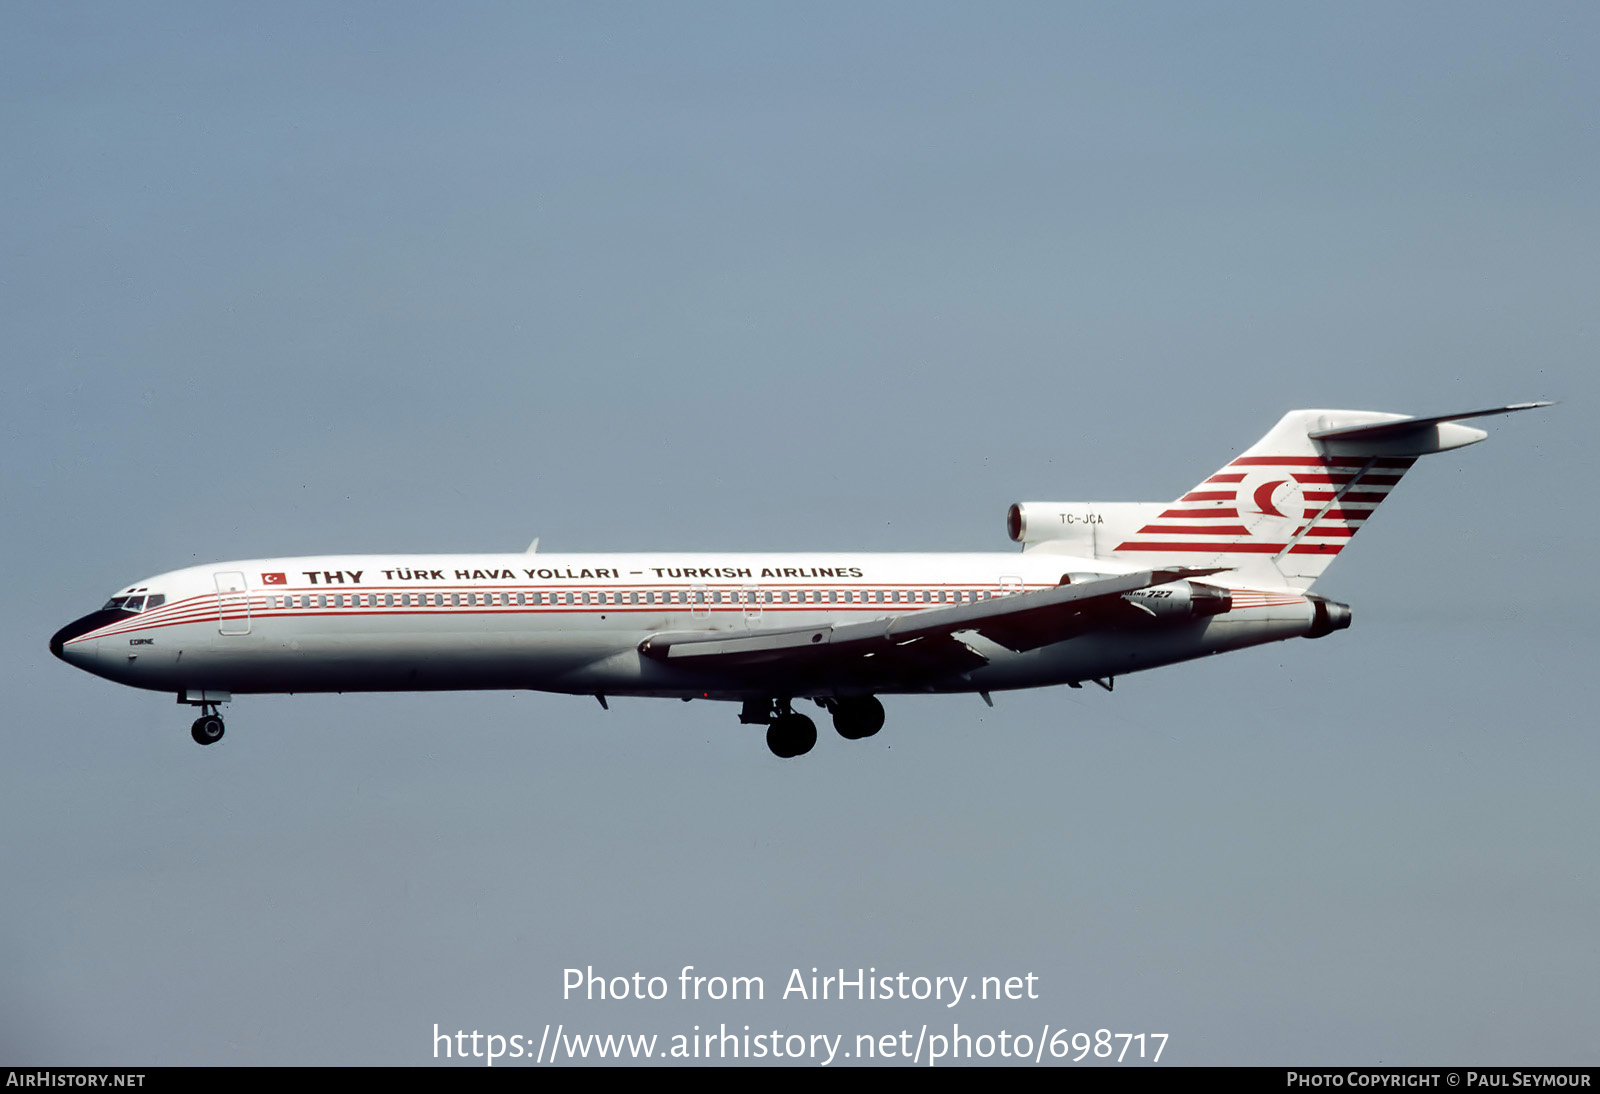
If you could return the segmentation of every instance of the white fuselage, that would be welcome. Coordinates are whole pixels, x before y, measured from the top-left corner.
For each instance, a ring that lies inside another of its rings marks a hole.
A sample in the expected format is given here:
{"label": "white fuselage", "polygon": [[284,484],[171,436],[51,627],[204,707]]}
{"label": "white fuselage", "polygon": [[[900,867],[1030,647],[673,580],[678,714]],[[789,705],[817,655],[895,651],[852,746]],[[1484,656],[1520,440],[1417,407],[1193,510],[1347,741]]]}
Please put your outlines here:
{"label": "white fuselage", "polygon": [[[119,683],[161,691],[251,693],[481,689],[528,689],[570,693],[738,699],[777,695],[796,697],[875,692],[1004,690],[1110,677],[1226,650],[1308,634],[1313,622],[1313,604],[1297,591],[1234,589],[1230,610],[1205,618],[1098,631],[1019,653],[974,635],[964,639],[989,660],[979,668],[920,679],[834,679],[776,669],[771,673],[689,670],[642,655],[639,644],[661,633],[729,632],[868,620],[1054,587],[1068,574],[1121,574],[1135,569],[1126,563],[1029,552],[1025,554],[614,554],[364,555],[234,561],[166,573],[129,588],[165,601],[139,613],[107,612],[105,621],[64,638],[58,652],[71,663]],[[1227,573],[1207,580],[1227,587]]]}

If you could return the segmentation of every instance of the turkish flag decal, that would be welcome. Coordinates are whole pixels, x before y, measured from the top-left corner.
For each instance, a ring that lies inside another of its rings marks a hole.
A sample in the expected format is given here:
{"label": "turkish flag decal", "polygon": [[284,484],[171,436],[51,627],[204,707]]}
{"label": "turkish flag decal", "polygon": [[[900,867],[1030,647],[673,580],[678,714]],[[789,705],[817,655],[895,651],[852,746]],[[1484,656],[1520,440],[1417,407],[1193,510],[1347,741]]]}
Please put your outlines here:
{"label": "turkish flag decal", "polygon": [[264,585],[283,585],[287,584],[286,575],[283,573],[263,573],[261,577]]}

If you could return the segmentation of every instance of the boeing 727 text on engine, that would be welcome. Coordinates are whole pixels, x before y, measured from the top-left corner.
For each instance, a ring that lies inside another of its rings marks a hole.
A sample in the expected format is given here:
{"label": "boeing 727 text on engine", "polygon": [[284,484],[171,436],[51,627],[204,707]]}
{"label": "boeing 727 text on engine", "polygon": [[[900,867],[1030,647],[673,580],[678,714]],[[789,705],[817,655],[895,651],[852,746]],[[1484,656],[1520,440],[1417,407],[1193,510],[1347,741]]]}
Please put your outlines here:
{"label": "boeing 727 text on engine", "polygon": [[1458,421],[1550,404],[1527,403],[1428,418],[1362,411],[1298,410],[1287,413],[1263,439],[1172,503],[1021,503],[1010,508],[1007,531],[1024,549],[1008,554],[596,555],[337,556],[237,561],[181,569],[137,582],[54,635],[49,648],[62,660],[120,684],[172,693],[201,712],[190,732],[203,745],[224,736],[218,705],[251,693],[521,689],[591,695],[714,699],[741,703],[740,722],[767,726],[766,742],[778,757],[801,756],[816,743],[816,725],[793,704],[812,699],[847,740],[870,737],[884,724],[881,695],[994,691],[1095,681],[1108,689],[1119,675],[1278,640],[1322,637],[1350,625],[1350,608],[1309,591],[1419,457],[1476,443],[1487,435]]}

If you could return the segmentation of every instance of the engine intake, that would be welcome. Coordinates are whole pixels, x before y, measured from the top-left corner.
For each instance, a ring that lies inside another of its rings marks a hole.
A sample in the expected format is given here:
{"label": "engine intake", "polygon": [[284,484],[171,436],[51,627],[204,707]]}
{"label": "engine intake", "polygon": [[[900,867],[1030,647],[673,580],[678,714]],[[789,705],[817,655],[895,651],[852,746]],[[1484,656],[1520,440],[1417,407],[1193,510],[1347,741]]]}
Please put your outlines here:
{"label": "engine intake", "polygon": [[1185,580],[1152,587],[1123,595],[1122,599],[1157,619],[1167,620],[1201,618],[1228,612],[1232,605],[1232,596],[1230,590],[1194,581]]}

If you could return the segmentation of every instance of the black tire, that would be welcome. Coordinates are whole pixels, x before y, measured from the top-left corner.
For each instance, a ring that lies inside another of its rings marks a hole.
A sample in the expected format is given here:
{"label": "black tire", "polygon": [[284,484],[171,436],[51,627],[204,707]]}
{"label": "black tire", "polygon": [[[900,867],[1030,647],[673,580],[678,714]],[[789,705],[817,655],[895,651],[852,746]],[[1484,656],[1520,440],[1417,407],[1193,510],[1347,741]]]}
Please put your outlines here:
{"label": "black tire", "polygon": [[833,707],[833,720],[836,731],[846,740],[858,740],[874,736],[882,727],[885,720],[885,711],[880,701],[874,695],[836,700]]}
{"label": "black tire", "polygon": [[803,755],[813,748],[817,739],[817,730],[814,722],[804,715],[790,714],[776,719],[769,727],[767,733],[767,745],[774,755],[786,759]]}
{"label": "black tire", "polygon": [[222,719],[215,715],[205,715],[195,720],[191,728],[192,739],[199,744],[204,745],[214,744],[223,737],[225,727]]}

